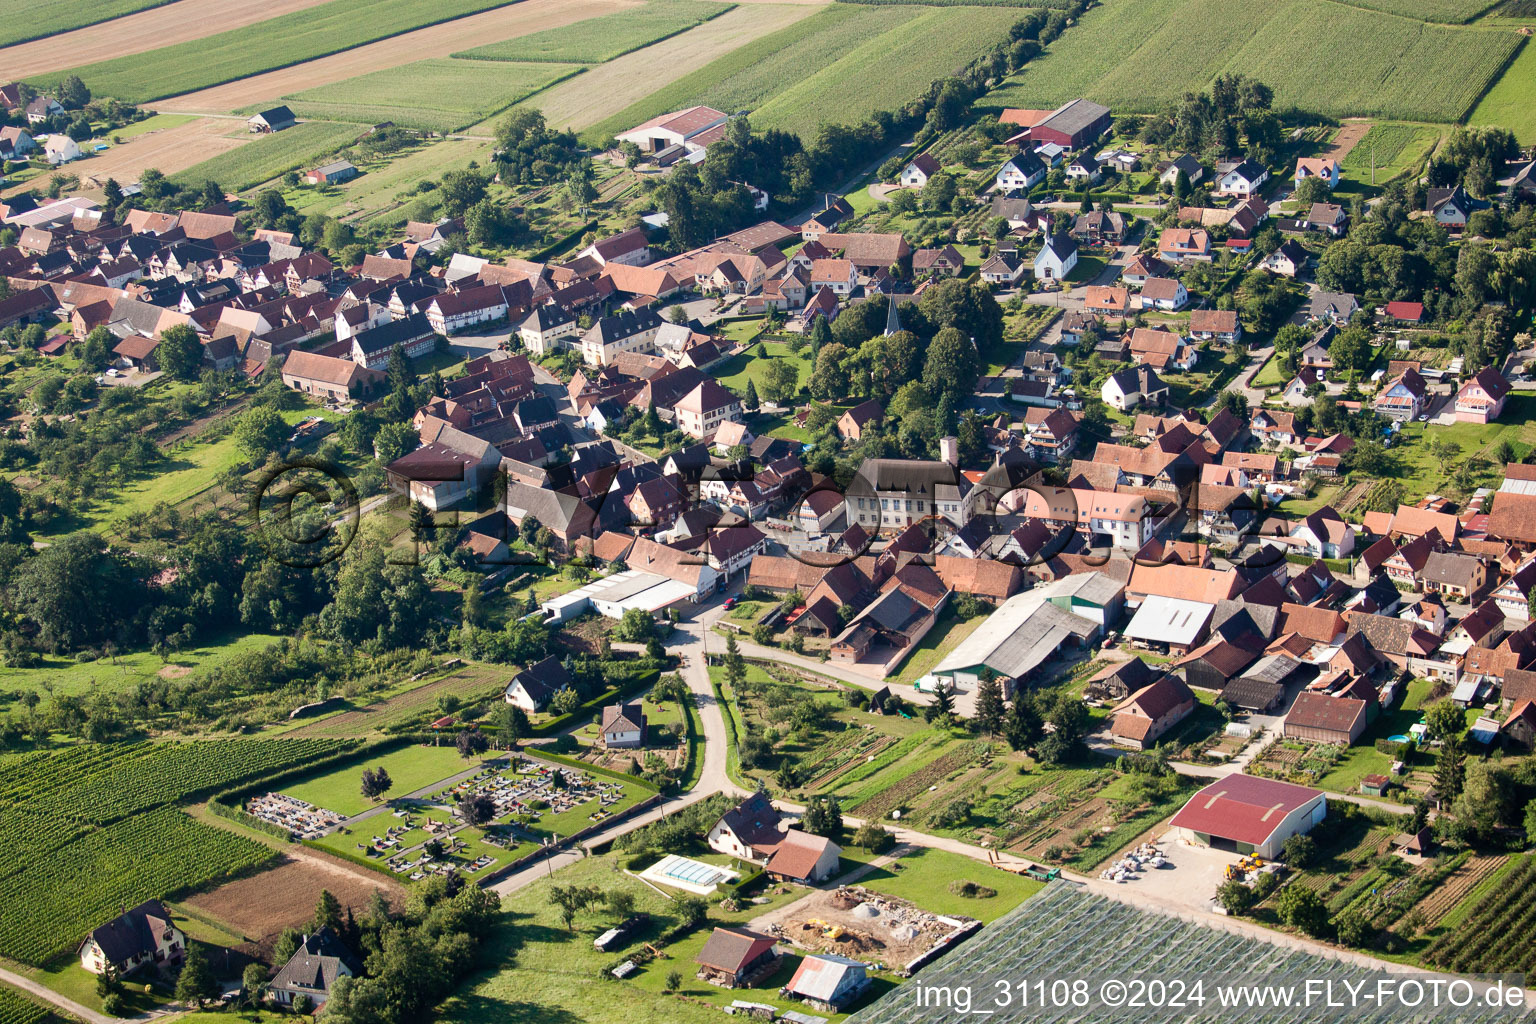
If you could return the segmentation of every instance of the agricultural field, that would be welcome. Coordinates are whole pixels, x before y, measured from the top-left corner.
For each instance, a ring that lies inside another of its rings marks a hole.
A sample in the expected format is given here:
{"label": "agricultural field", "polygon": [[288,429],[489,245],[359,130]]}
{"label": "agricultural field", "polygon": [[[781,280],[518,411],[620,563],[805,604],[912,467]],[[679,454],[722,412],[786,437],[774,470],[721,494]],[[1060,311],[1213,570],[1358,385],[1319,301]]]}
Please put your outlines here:
{"label": "agricultural field", "polygon": [[1512,130],[1522,144],[1528,145],[1536,141],[1536,47],[1527,42],[1502,75],[1487,92],[1468,117],[1468,123],[1474,125],[1495,125]]}
{"label": "agricultural field", "polygon": [[138,103],[190,92],[335,53],[420,28],[505,5],[505,0],[331,0],[320,6],[283,15],[240,28],[132,55],[89,64],[33,80],[40,89],[53,86],[67,74],[78,74],[95,93]]}
{"label": "agricultural field", "polygon": [[528,96],[583,70],[579,64],[492,62],[433,57],[392,70],[375,72],[282,98],[298,116],[370,124],[391,121],[405,127],[444,133],[484,120]]}
{"label": "agricultural field", "polygon": [[330,741],[238,740],[181,744],[131,744],[77,747],[55,754],[39,753],[6,764],[0,771],[0,839],[9,856],[0,869],[0,900],[8,909],[0,923],[0,955],[38,966],[74,945],[85,931],[116,913],[121,904],[168,896],[259,866],[274,855],[268,846],[192,819],[173,805],[343,751],[346,745]]}
{"label": "agricultural field", "polygon": [[333,892],[342,906],[362,917],[374,892],[379,890],[395,905],[404,904],[405,889],[393,881],[325,858],[301,852],[283,856],[273,867],[256,875],[237,879],[182,901],[188,909],[217,921],[236,934],[264,944],[274,939],[286,927],[302,927],[312,919],[316,894],[323,889]]}
{"label": "agricultural field", "polygon": [[726,111],[756,108],[785,86],[817,72],[832,59],[849,53],[862,44],[916,17],[919,12],[897,6],[871,6],[832,4],[741,47],[718,57],[595,121],[582,134],[587,142],[599,142],[661,113],[705,102]]}
{"label": "agricultural field", "polygon": [[0,4],[0,46],[8,46],[80,28],[165,4],[173,0],[97,0],[89,4],[82,4],[76,0],[3,0]]}
{"label": "agricultural field", "polygon": [[366,768],[385,767],[394,783],[386,798],[395,799],[476,767],[476,763],[461,758],[453,745],[449,743],[442,746],[414,745],[321,773],[283,787],[284,794],[347,816],[355,815],[379,803],[362,796],[360,789],[361,772]]}
{"label": "agricultural field", "polygon": [[1280,5],[1259,0],[1195,0],[1177,5],[1169,0],[1111,0],[1085,15],[1082,23],[982,102],[988,106],[1051,107],[1081,94],[1122,110],[1152,111],[1174,102],[1186,91],[1202,89],[1220,72],[1240,72],[1272,86],[1276,108],[1294,107],[1335,116],[1366,116],[1447,122],[1463,117],[1523,41],[1517,33],[1431,25],[1408,18],[1316,0],[1284,0]]}
{"label": "agricultural field", "polygon": [[213,179],[228,191],[239,191],[256,186],[286,173],[322,162],[321,158],[351,144],[361,134],[358,125],[316,120],[304,122],[282,132],[256,137],[249,136],[237,122],[223,122],[251,140],[169,176],[177,183],[197,183]]}
{"label": "agricultural field", "polygon": [[563,28],[548,30],[456,53],[453,57],[492,61],[556,62],[590,64],[602,63],[662,40],[732,10],[735,5],[704,0],[650,0],[645,6],[588,19]]}
{"label": "agricultural field", "polygon": [[[743,4],[727,13],[657,43],[592,68],[582,76],[549,89],[525,104],[540,109],[552,127],[576,129],[584,138],[602,142],[616,132],[632,127],[640,121],[615,122],[606,135],[597,134],[594,125],[608,123],[618,111],[625,110],[723,54],[746,53],[761,57],[760,41],[797,22],[811,20],[818,8],[804,5],[771,4]],[[659,113],[689,104],[662,106],[653,111]]]}
{"label": "agricultural field", "polygon": [[[807,76],[791,80],[792,84],[752,111],[753,124],[760,129],[778,128],[810,135],[823,123],[855,124],[879,111],[896,109],[920,97],[935,80],[956,72],[1006,38],[1007,29],[1017,21],[1020,13],[1013,8],[994,7],[986,8],[946,8],[927,11],[865,43]],[[867,89],[861,85],[879,80],[880,89]],[[839,97],[836,103],[828,103],[828,97]]]}
{"label": "agricultural field", "polygon": [[1497,5],[1497,0],[1353,0],[1351,5],[1430,22],[1449,24],[1456,24],[1468,22]]}
{"label": "agricultural field", "polygon": [[1344,173],[1368,184],[1374,166],[1376,183],[1384,183],[1418,165],[1441,136],[1438,129],[1422,125],[1389,123],[1379,123],[1372,126],[1350,151],[1341,163]]}
{"label": "agricultural field", "polygon": [[33,1001],[18,990],[0,985],[0,1024],[42,1024],[52,1016],[51,1011],[40,1004]]}

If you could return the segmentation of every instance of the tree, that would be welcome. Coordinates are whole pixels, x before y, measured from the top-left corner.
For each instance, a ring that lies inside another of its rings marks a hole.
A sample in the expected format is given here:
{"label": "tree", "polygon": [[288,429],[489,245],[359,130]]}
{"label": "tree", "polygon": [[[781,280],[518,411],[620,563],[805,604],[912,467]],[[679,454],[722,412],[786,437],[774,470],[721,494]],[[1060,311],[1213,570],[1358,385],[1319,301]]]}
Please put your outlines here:
{"label": "tree", "polygon": [[1532,799],[1525,805],[1523,824],[1528,844],[1536,844],[1536,799]]}
{"label": "tree", "polygon": [[1424,717],[1427,729],[1431,737],[1441,739],[1453,739],[1459,737],[1465,728],[1465,713],[1449,699],[1443,699],[1435,702],[1425,709]]}
{"label": "tree", "polygon": [[342,920],[342,908],[338,899],[328,890],[323,889],[318,899],[312,926],[312,930],[317,931],[323,928],[328,929],[334,933],[339,933]]}
{"label": "tree", "polygon": [[203,360],[203,346],[196,333],[189,325],[178,324],[167,328],[162,332],[160,344],[156,348],[155,355],[160,367],[171,376],[184,381],[196,380],[201,372]]}
{"label": "tree", "polygon": [[77,75],[69,75],[60,84],[58,90],[58,102],[68,110],[79,110],[87,105],[91,99],[91,92]]}
{"label": "tree", "polygon": [[514,704],[503,702],[496,710],[496,725],[504,748],[510,748],[512,744],[528,735],[530,731],[531,725],[526,713],[523,709]]}
{"label": "tree", "polygon": [[1460,741],[1456,736],[1443,739],[1437,756],[1434,777],[1434,788],[1443,806],[1450,805],[1461,792],[1463,784],[1465,757]]}
{"label": "tree", "polygon": [[776,359],[770,361],[763,374],[762,396],[770,403],[781,405],[791,401],[800,386],[798,369],[794,362],[787,359]]}
{"label": "tree", "polygon": [[382,765],[372,770],[364,769],[361,779],[361,794],[372,801],[386,793],[392,788],[393,782],[386,769]]}
{"label": "tree", "polygon": [[726,653],[724,663],[727,679],[733,690],[739,690],[746,677],[746,668],[744,659],[740,652],[735,633],[727,635]]}
{"label": "tree", "polygon": [[1005,707],[1002,687],[994,671],[989,668],[983,668],[977,694],[977,722],[982,731],[990,738],[1000,730],[1004,721]]}
{"label": "tree", "polygon": [[930,722],[941,721],[947,722],[953,715],[954,707],[953,697],[947,688],[939,687],[934,692],[934,701],[924,708],[924,719]]}
{"label": "tree", "polygon": [[1347,946],[1362,948],[1370,946],[1377,933],[1366,915],[1358,911],[1351,911],[1341,914],[1334,919],[1335,933],[1340,943]]}
{"label": "tree", "polygon": [[923,367],[922,380],[933,394],[948,393],[952,395],[969,396],[973,390],[980,371],[980,361],[975,345],[958,328],[946,327],[938,332],[930,343]]}
{"label": "tree", "polygon": [[895,835],[874,821],[867,821],[854,832],[851,840],[852,844],[875,853],[883,853],[895,845]]}
{"label": "tree", "polygon": [[408,422],[402,423],[388,423],[379,428],[373,439],[373,452],[380,463],[387,465],[409,453],[415,449],[419,440],[418,431]]}
{"label": "tree", "polygon": [[1309,865],[1315,858],[1317,850],[1315,841],[1309,835],[1298,833],[1287,838],[1282,847],[1282,861],[1292,869],[1300,869]]}
{"label": "tree", "polygon": [[681,985],[682,975],[678,970],[674,968],[668,972],[664,980],[664,987],[666,992],[671,993],[676,992]]}
{"label": "tree", "polygon": [[1477,838],[1484,841],[1491,839],[1500,827],[1512,821],[1515,808],[1515,787],[1508,771],[1496,763],[1480,761],[1467,768],[1462,792],[1454,803],[1455,817]]}
{"label": "tree", "polygon": [[614,629],[614,637],[622,642],[642,643],[655,636],[655,622],[653,614],[641,608],[630,608],[625,610],[618,624]]}
{"label": "tree", "polygon": [[1313,936],[1321,935],[1327,927],[1328,913],[1326,905],[1314,890],[1293,884],[1285,887],[1276,899],[1276,913],[1282,922]]}
{"label": "tree", "polygon": [[706,920],[709,905],[701,898],[695,895],[689,894],[677,898],[673,903],[673,907],[679,918],[679,925],[686,929],[696,928]]}
{"label": "tree", "polygon": [[246,965],[242,974],[242,986],[247,1004],[254,1008],[258,1006],[261,1002],[265,991],[267,979],[267,970],[259,963],[253,962]]}
{"label": "tree", "polygon": [[1035,707],[1034,701],[1028,693],[1017,690],[1005,724],[1004,735],[1011,749],[1016,750],[1026,749],[1038,741],[1043,732],[1043,722]]}
{"label": "tree", "polygon": [[1370,362],[1370,332],[1362,328],[1351,327],[1339,332],[1329,346],[1329,355],[1335,366],[1346,372],[1350,372],[1362,369]]}
{"label": "tree", "polygon": [[189,945],[186,951],[181,971],[175,989],[175,997],[200,1009],[204,1001],[215,999],[220,993],[220,985],[199,946]]}
{"label": "tree", "polygon": [[495,816],[496,806],[491,797],[483,793],[466,795],[458,804],[458,812],[467,825],[477,826],[489,821]]}
{"label": "tree", "polygon": [[628,918],[634,913],[636,902],[634,894],[627,890],[615,889],[605,894],[605,902],[608,908],[620,922]]}
{"label": "tree", "polygon": [[290,433],[289,427],[278,411],[269,406],[255,406],[242,414],[234,429],[234,436],[237,446],[251,461],[260,462],[279,450],[285,443]]}
{"label": "tree", "polygon": [[743,405],[744,410],[750,413],[756,412],[760,406],[760,400],[753,380],[748,378]]}
{"label": "tree", "polygon": [[815,797],[809,803],[800,823],[801,829],[809,833],[835,839],[841,835],[843,828],[843,818],[839,801],[834,797],[823,798]]}
{"label": "tree", "polygon": [[283,964],[293,957],[303,940],[303,935],[297,928],[289,927],[282,930],[273,947],[273,962]]}
{"label": "tree", "polygon": [[1217,900],[1230,915],[1241,915],[1247,913],[1257,902],[1257,897],[1252,888],[1240,881],[1233,879],[1221,883],[1216,892]]}
{"label": "tree", "polygon": [[455,740],[455,745],[461,756],[465,759],[482,755],[489,749],[489,742],[486,736],[477,729],[470,729],[459,732]]}

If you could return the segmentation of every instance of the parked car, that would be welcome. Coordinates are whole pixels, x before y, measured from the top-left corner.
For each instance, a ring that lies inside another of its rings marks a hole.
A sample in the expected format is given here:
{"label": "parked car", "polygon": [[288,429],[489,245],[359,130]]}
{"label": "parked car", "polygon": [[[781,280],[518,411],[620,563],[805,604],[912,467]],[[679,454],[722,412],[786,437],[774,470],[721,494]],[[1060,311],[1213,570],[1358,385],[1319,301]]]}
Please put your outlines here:
{"label": "parked car", "polygon": [[726,599],[723,605],[723,609],[728,611],[734,608],[738,602],[738,598],[733,596]]}

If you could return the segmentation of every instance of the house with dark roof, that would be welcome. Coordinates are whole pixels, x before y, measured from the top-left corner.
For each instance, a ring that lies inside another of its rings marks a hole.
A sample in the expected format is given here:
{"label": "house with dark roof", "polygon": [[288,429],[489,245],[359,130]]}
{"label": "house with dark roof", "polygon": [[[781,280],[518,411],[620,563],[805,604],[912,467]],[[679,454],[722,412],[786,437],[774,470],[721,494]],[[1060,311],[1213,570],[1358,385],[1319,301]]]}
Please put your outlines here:
{"label": "house with dark roof", "polygon": [[1487,366],[1462,384],[1457,392],[1454,405],[1456,421],[1486,424],[1495,421],[1502,412],[1511,388],[1509,382],[1497,369]]}
{"label": "house with dark roof", "polygon": [[516,705],[529,714],[544,710],[555,694],[571,686],[573,679],[558,657],[550,656],[526,668],[513,677],[506,687],[504,697],[506,703]]}
{"label": "house with dark roof", "polygon": [[318,1011],[327,1001],[338,978],[360,976],[363,970],[356,958],[328,928],[323,927],[315,933],[304,937],[296,951],[267,986],[269,994],[279,1004],[289,1007],[301,996],[308,1000],[311,1012]]}
{"label": "house with dark roof", "polygon": [[1166,402],[1170,393],[1168,385],[1161,380],[1151,365],[1139,364],[1111,375],[1101,388],[1101,397],[1105,403],[1118,410],[1125,411],[1145,406],[1158,407]]}
{"label": "house with dark roof", "polygon": [[705,838],[709,847],[717,852],[755,862],[763,862],[776,849],[784,834],[781,816],[763,792],[757,792],[724,814],[711,827]]}
{"label": "house with dark roof", "polygon": [[296,124],[296,120],[291,110],[285,105],[280,105],[256,113],[247,120],[250,133],[270,133],[280,131],[292,127]]}
{"label": "house with dark roof", "polygon": [[170,914],[159,900],[148,900],[91,931],[79,949],[78,956],[81,967],[94,974],[101,974],[110,968],[119,978],[147,966],[180,963],[186,947],[184,934],[173,924]]}

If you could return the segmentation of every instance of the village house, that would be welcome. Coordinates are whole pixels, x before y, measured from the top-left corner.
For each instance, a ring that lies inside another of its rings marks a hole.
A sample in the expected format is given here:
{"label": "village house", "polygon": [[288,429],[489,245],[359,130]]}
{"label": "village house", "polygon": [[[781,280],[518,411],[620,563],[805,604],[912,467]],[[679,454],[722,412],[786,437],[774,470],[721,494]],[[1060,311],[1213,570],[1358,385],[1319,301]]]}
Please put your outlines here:
{"label": "village house", "polygon": [[647,720],[640,703],[608,705],[603,708],[599,731],[604,747],[608,749],[630,749],[644,747],[646,740]]}
{"label": "village house", "polygon": [[703,440],[710,440],[721,425],[727,422],[741,422],[742,412],[740,401],[734,394],[711,378],[705,380],[681,398],[674,406],[675,422],[679,430],[692,437]]}
{"label": "village house", "polygon": [[1165,260],[1176,262],[1193,257],[1205,257],[1210,255],[1210,233],[1200,228],[1169,227],[1163,230],[1158,239],[1158,255]]}
{"label": "village house", "polygon": [[1005,162],[995,176],[995,184],[998,191],[1004,193],[1031,188],[1045,177],[1047,170],[1040,158],[1031,152],[1021,152]]}
{"label": "village house", "polygon": [[1241,338],[1242,330],[1236,310],[1221,310],[1199,309],[1191,312],[1189,324],[1189,336],[1193,339],[1201,341],[1215,341],[1225,344],[1234,344]]}
{"label": "village house", "polygon": [[1048,238],[1037,255],[1034,264],[1034,275],[1037,280],[1046,281],[1060,281],[1067,277],[1078,264],[1078,242],[1068,234],[1057,234]]}
{"label": "village house", "polygon": [[1510,384],[1499,371],[1491,367],[1486,367],[1461,385],[1456,395],[1454,408],[1456,421],[1485,424],[1498,420],[1510,392]]}
{"label": "village house", "polygon": [[1189,302],[1189,296],[1183,283],[1176,278],[1158,278],[1147,281],[1140,292],[1140,305],[1142,309],[1154,309],[1164,311],[1176,311],[1183,308]]}
{"label": "village house", "polygon": [[930,178],[941,170],[941,166],[938,160],[930,154],[922,153],[914,157],[903,169],[897,182],[904,188],[920,188],[927,184]]}
{"label": "village house", "polygon": [[1254,160],[1243,160],[1224,170],[1218,168],[1215,195],[1233,196],[1245,199],[1257,194],[1270,177],[1268,170]]}
{"label": "village house", "polygon": [[515,705],[530,714],[544,710],[554,695],[572,685],[572,678],[558,657],[551,656],[526,668],[514,676],[505,689],[504,699],[506,703]]}
{"label": "village house", "polygon": [[1293,175],[1294,184],[1298,186],[1304,181],[1310,178],[1321,178],[1330,190],[1336,189],[1340,179],[1340,166],[1335,159],[1323,157],[1304,157],[1298,159]]}
{"label": "village house", "polygon": [[1420,418],[1428,392],[1427,382],[1416,370],[1409,368],[1382,388],[1373,401],[1373,407],[1378,414],[1400,421],[1411,421]]}
{"label": "village house", "polygon": [[517,337],[526,348],[536,356],[543,356],[559,348],[568,348],[581,333],[577,318],[562,307],[555,304],[544,304],[535,307],[521,323],[518,328]]}
{"label": "village house", "polygon": [[1112,741],[1117,745],[1143,750],[1154,747],[1159,739],[1193,713],[1197,704],[1194,694],[1179,676],[1168,674],[1131,694],[1112,710],[1110,733]]}
{"label": "village house", "polygon": [[1101,398],[1105,403],[1122,412],[1145,406],[1156,407],[1163,405],[1168,399],[1169,388],[1157,375],[1153,367],[1143,364],[1119,371],[1108,378],[1101,389]]}
{"label": "village house", "polygon": [[1193,184],[1203,177],[1204,169],[1199,160],[1186,152],[1173,160],[1159,163],[1154,169],[1158,174],[1159,184],[1171,187],[1176,184],[1178,176],[1182,172],[1189,183]]}
{"label": "village house", "polygon": [[172,965],[182,960],[187,943],[182,932],[173,925],[171,915],[159,900],[148,900],[91,931],[79,949],[78,956],[81,967],[90,973],[99,975],[109,970],[119,978],[147,966]]}
{"label": "village house", "polygon": [[322,927],[314,933],[303,937],[294,953],[267,986],[268,995],[282,1006],[292,1007],[296,998],[305,997],[312,1011],[317,1012],[324,1006],[339,978],[360,976],[362,969],[355,957],[328,928]]}
{"label": "village house", "polygon": [[587,366],[611,366],[620,354],[628,352],[650,353],[654,351],[654,340],[663,323],[658,313],[651,306],[638,310],[621,312],[600,318],[582,337],[581,348],[583,359]]}

